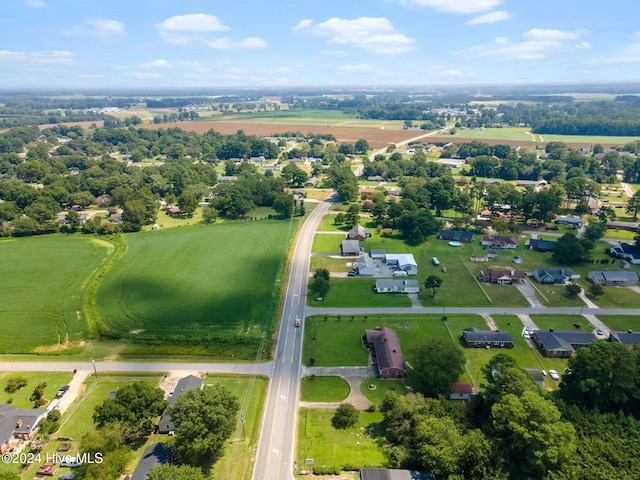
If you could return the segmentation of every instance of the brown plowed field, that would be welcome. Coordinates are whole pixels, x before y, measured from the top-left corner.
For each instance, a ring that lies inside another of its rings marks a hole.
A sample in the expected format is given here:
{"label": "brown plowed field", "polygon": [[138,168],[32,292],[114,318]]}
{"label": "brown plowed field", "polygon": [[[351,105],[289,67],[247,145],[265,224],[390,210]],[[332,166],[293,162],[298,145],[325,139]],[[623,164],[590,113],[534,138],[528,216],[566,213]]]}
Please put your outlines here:
{"label": "brown plowed field", "polygon": [[426,131],[407,130],[381,130],[376,128],[299,124],[285,124],[226,122],[178,122],[155,125],[144,125],[143,128],[158,129],[179,128],[186,131],[191,131],[199,133],[204,133],[212,129],[223,134],[233,134],[242,129],[248,135],[267,136],[288,131],[295,132],[322,134],[333,134],[339,142],[347,142],[354,143],[360,139],[366,139],[372,149],[380,148],[422,135],[426,134]]}

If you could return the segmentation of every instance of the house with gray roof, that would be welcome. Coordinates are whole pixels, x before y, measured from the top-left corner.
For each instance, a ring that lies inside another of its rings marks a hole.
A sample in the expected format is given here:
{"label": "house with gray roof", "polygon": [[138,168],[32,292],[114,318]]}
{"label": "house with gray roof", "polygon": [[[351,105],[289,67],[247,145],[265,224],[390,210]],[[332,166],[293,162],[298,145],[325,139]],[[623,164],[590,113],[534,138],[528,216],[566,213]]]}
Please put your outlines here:
{"label": "house with gray roof", "polygon": [[360,244],[358,240],[343,240],[341,243],[341,256],[356,256],[360,255],[361,250],[360,248]]}
{"label": "house with gray roof", "polygon": [[566,225],[573,226],[579,228],[582,226],[583,222],[582,217],[575,215],[571,216],[561,216],[556,219],[555,223],[559,225]]}
{"label": "house with gray roof", "polygon": [[371,236],[370,232],[363,227],[364,226],[358,224],[348,231],[348,240],[353,240],[364,241],[367,237]]}
{"label": "house with gray roof", "polygon": [[513,237],[505,236],[499,236],[489,235],[482,238],[481,245],[486,246],[490,248],[497,249],[516,249],[518,246],[518,238],[514,236]]}
{"label": "house with gray roof", "polygon": [[592,271],[588,273],[588,279],[592,281],[593,283],[606,286],[638,286],[638,276],[635,272],[621,271]]}
{"label": "house with gray roof", "polygon": [[375,273],[376,267],[374,260],[368,255],[365,254],[358,257],[355,263],[354,267],[357,269],[358,275],[365,276],[370,276]]}
{"label": "house with gray roof", "polygon": [[538,268],[532,272],[532,276],[541,284],[564,284],[573,278],[576,278],[571,270],[564,269],[542,268]]}
{"label": "house with gray roof", "polygon": [[146,448],[130,480],[148,480],[151,469],[162,466],[164,464],[171,463],[171,451],[162,443],[154,443]]}
{"label": "house with gray roof", "polygon": [[370,254],[371,258],[376,259],[384,259],[386,255],[386,250],[384,249],[371,249]]}
{"label": "house with gray roof", "polygon": [[423,473],[415,471],[396,469],[372,468],[363,468],[360,472],[359,480],[435,480],[436,478],[433,474]]}
{"label": "house with gray roof", "polygon": [[170,393],[168,401],[169,407],[164,411],[158,424],[158,433],[167,434],[175,430],[175,425],[172,416],[169,412],[171,406],[174,406],[180,396],[187,391],[197,389],[202,389],[204,384],[203,379],[194,375],[190,375],[179,380],[175,388],[172,393]]}
{"label": "house with gray roof", "polygon": [[365,338],[367,347],[370,349],[375,357],[376,364],[381,378],[407,378],[407,373],[405,363],[396,332],[392,329],[385,327],[379,327],[372,330],[366,330]]}
{"label": "house with gray roof", "polygon": [[386,279],[378,279],[376,282],[375,291],[378,293],[418,293],[420,289],[420,282],[417,280],[408,280]]}
{"label": "house with gray roof", "polygon": [[513,338],[509,332],[497,330],[484,330],[473,327],[463,329],[462,334],[462,339],[466,347],[487,348],[485,347],[496,348],[513,348]]}
{"label": "house with gray roof", "polygon": [[48,414],[46,409],[19,409],[11,405],[3,404],[0,407],[0,453],[4,453],[12,448],[16,448],[24,441],[32,440],[37,429],[39,421]]}
{"label": "house with gray roof", "polygon": [[556,331],[551,329],[547,330],[536,330],[532,333],[531,338],[543,351],[548,357],[561,357],[566,358],[571,357],[576,350],[589,344],[596,339],[595,335],[591,332],[571,331]]}
{"label": "house with gray roof", "polygon": [[418,266],[416,260],[412,254],[385,254],[385,261],[386,265],[393,269],[397,269],[401,270],[406,271],[408,275],[417,275],[418,271]]}

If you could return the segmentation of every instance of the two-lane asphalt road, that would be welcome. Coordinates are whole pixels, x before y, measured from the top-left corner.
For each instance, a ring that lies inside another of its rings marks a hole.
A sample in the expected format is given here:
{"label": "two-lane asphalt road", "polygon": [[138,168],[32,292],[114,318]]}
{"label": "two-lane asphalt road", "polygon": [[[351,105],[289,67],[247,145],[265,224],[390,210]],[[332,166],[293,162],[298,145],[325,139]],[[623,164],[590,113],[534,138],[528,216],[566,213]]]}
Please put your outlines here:
{"label": "two-lane asphalt road", "polygon": [[[332,196],[318,205],[309,216],[300,230],[292,257],[289,277],[278,340],[262,427],[253,474],[253,480],[292,480],[293,471],[298,403],[302,366],[301,362],[306,296],[310,267],[311,248],[316,227],[328,211],[333,200]],[[301,327],[295,326],[296,319],[300,319]]]}

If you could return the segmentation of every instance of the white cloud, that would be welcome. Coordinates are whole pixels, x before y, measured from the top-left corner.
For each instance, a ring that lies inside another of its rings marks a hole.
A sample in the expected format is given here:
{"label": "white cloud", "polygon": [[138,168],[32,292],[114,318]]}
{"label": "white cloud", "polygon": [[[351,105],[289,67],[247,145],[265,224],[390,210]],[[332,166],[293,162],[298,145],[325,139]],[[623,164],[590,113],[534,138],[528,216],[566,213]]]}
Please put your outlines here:
{"label": "white cloud", "polygon": [[151,62],[146,63],[142,65],[142,68],[172,68],[175,66],[168,61],[164,59],[159,59]]}
{"label": "white cloud", "polygon": [[302,21],[295,28],[299,30],[306,31],[314,35],[327,38],[329,44],[344,45],[362,49],[372,53],[391,54],[404,53],[413,49],[414,39],[395,32],[395,28],[387,18],[381,17],[376,18],[370,17],[361,17],[351,20],[334,17],[324,22],[313,26],[312,22]]}
{"label": "white cloud", "polygon": [[248,37],[242,40],[237,41],[227,38],[220,38],[213,40],[205,42],[205,43],[212,48],[221,49],[248,49],[263,48],[268,47],[266,43],[263,39],[256,37]]}
{"label": "white cloud", "polygon": [[134,73],[130,73],[126,76],[133,78],[138,79],[153,79],[164,78],[164,75],[158,73],[146,72],[132,72]]}
{"label": "white cloud", "polygon": [[623,47],[616,52],[606,57],[592,59],[590,62],[595,64],[606,63],[612,64],[613,63],[640,63],[640,31],[636,31],[632,36],[632,43],[629,44]]}
{"label": "white cloud", "polygon": [[28,7],[33,8],[38,8],[45,7],[46,5],[44,1],[40,0],[25,0],[24,4]]}
{"label": "white cloud", "polygon": [[64,32],[64,33],[68,35],[109,37],[124,34],[124,24],[116,20],[102,19],[87,20],[86,25],[78,25]]}
{"label": "white cloud", "polygon": [[296,25],[291,28],[291,29],[295,31],[301,30],[308,27],[313,23],[313,19],[305,19],[301,21]]}
{"label": "white cloud", "polygon": [[257,72],[261,75],[267,75],[271,76],[280,75],[288,75],[293,73],[293,69],[289,67],[283,66],[284,67],[266,68],[261,69]]}
{"label": "white cloud", "polygon": [[475,17],[467,22],[467,25],[486,24],[491,23],[495,23],[501,21],[507,20],[511,18],[511,14],[507,11],[496,11],[485,14]]}
{"label": "white cloud", "polygon": [[485,11],[493,8],[501,4],[503,0],[399,0],[401,4],[416,7],[429,7],[434,9],[439,12],[445,13],[470,14]]}
{"label": "white cloud", "polygon": [[431,66],[426,74],[431,78],[437,79],[439,81],[445,80],[450,80],[467,79],[475,77],[475,74],[461,71],[462,70],[447,68],[439,65]]}
{"label": "white cloud", "polygon": [[169,43],[177,45],[188,45],[206,39],[205,34],[216,32],[228,31],[230,28],[223,24],[219,18],[211,15],[199,13],[171,17],[156,25],[155,26],[159,31],[162,38]]}
{"label": "white cloud", "polygon": [[88,22],[93,28],[94,35],[103,36],[118,35],[124,33],[124,24],[120,22],[115,20],[103,19],[95,19]]}
{"label": "white cloud", "polygon": [[335,70],[336,73],[340,75],[348,75],[368,73],[372,73],[376,70],[372,65],[366,64],[359,64],[357,65],[348,64],[337,67]]}
{"label": "white cloud", "polygon": [[43,64],[67,64],[73,62],[74,55],[68,51],[48,51],[26,52],[20,52],[4,50],[0,50],[0,61],[8,63],[21,63],[32,64],[35,66]]}
{"label": "white cloud", "polygon": [[485,58],[494,58],[498,60],[539,60],[558,52],[580,48],[587,48],[591,46],[586,42],[576,44],[572,41],[579,39],[582,33],[549,29],[532,29],[522,34],[525,40],[521,42],[514,42],[505,37],[501,36],[494,38],[493,42],[474,46],[463,52],[469,56]]}

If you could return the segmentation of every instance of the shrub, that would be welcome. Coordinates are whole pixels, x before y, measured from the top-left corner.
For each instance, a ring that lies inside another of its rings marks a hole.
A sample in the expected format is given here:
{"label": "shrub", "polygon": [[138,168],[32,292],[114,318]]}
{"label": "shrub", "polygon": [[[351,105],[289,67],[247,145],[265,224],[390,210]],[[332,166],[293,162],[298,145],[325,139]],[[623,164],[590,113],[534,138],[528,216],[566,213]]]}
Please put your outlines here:
{"label": "shrub", "polygon": [[18,376],[8,378],[7,387],[6,385],[5,390],[9,393],[14,393],[18,391],[27,385],[27,381],[26,377]]}
{"label": "shrub", "polygon": [[339,406],[334,415],[332,419],[332,425],[337,429],[344,429],[355,426],[358,420],[359,416],[359,412],[352,404],[344,403]]}

